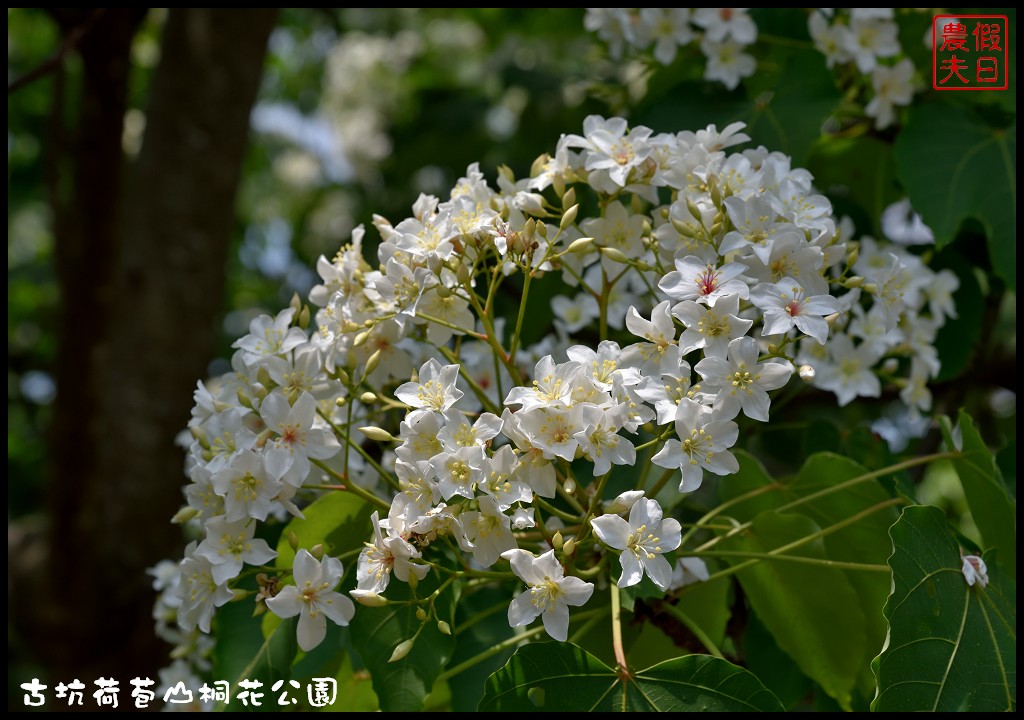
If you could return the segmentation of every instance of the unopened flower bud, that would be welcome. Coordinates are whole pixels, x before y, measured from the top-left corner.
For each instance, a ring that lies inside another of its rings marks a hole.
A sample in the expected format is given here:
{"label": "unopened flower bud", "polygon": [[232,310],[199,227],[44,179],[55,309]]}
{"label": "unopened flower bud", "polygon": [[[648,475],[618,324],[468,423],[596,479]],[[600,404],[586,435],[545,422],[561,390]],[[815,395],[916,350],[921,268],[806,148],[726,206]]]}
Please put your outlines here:
{"label": "unopened flower bud", "polygon": [[256,377],[257,381],[265,387],[271,387],[276,385],[272,379],[266,366],[260,366],[257,372]]}
{"label": "unopened flower bud", "polygon": [[425,621],[427,617],[427,612],[421,607],[417,607],[415,614],[416,618],[421,621]]}
{"label": "unopened flower bud", "polygon": [[310,311],[308,306],[303,306],[299,313],[298,320],[298,324],[301,329],[306,330],[309,326],[311,318]]}
{"label": "unopened flower bud", "polygon": [[402,642],[396,647],[388,661],[389,663],[398,661],[405,657],[412,650],[414,643],[414,639],[409,639]]}
{"label": "unopened flower bud", "polygon": [[442,634],[450,636],[452,634],[450,626],[446,621],[440,620],[437,625],[438,629]]}
{"label": "unopened flower bud", "polygon": [[855,265],[859,259],[859,246],[855,246],[851,251],[847,257],[847,265],[851,266]]}
{"label": "unopened flower bud", "polygon": [[419,579],[415,572],[410,572],[408,576],[408,584],[411,590],[415,591],[418,585]]}
{"label": "unopened flower bud", "polygon": [[343,407],[347,402],[347,398],[343,396],[339,396],[335,401],[336,406],[339,407]]}
{"label": "unopened flower bud", "polygon": [[340,367],[336,369],[335,374],[336,378],[344,385],[348,385],[350,381],[349,375],[344,369]]}
{"label": "unopened flower bud", "polygon": [[573,224],[578,213],[579,208],[579,204],[575,204],[566,210],[561,219],[560,224],[560,230],[564,230]]}
{"label": "unopened flower bud", "polygon": [[200,511],[197,509],[190,506],[184,506],[175,513],[171,520],[171,524],[184,524],[198,515]]}
{"label": "unopened flower bud", "polygon": [[575,492],[576,486],[575,480],[571,476],[564,481],[563,487],[567,493],[571,493]]}
{"label": "unopened flower bud", "polygon": [[247,590],[240,588],[236,588],[232,590],[233,596],[231,601],[233,602],[240,601],[245,599],[252,594],[252,591]]}
{"label": "unopened flower bud", "polygon": [[563,537],[559,531],[556,531],[552,538],[552,546],[556,551],[562,549],[563,545]]}
{"label": "unopened flower bud", "polygon": [[557,195],[562,195],[566,192],[565,183],[565,178],[561,174],[557,174],[552,177],[552,186],[554,190]]}
{"label": "unopened flower bud", "polygon": [[390,442],[395,440],[394,436],[381,428],[373,426],[359,427],[358,430],[370,439],[379,442]]}
{"label": "unopened flower bud", "polygon": [[435,291],[438,296],[443,299],[447,299],[452,295],[452,291],[446,286],[442,284],[435,285]]}
{"label": "unopened flower bud", "polygon": [[610,247],[605,247],[600,251],[611,260],[623,264],[628,264],[629,260],[620,250]]}
{"label": "unopened flower bud", "polygon": [[309,551],[312,556],[318,560],[322,560],[325,550],[323,543],[317,543]]}
{"label": "unopened flower bud", "polygon": [[893,373],[897,370],[899,366],[899,362],[897,358],[888,358],[881,364],[880,368],[882,372],[889,374]]}
{"label": "unopened flower bud", "polygon": [[299,539],[296,532],[293,530],[289,530],[288,537],[288,541],[289,545],[293,551],[297,551],[299,546]]}
{"label": "unopened flower bud", "polygon": [[252,617],[259,617],[266,613],[268,608],[264,602],[257,602],[254,607]]}
{"label": "unopened flower bud", "polygon": [[571,207],[576,204],[576,195],[575,188],[571,187],[562,195],[562,206],[563,210]]}
{"label": "unopened flower bud", "polygon": [[369,336],[370,332],[365,330],[358,333],[353,340],[353,347],[358,347],[364,344],[367,340]]}
{"label": "unopened flower bud", "polygon": [[876,283],[866,283],[861,287],[864,291],[870,294],[874,294],[878,291],[878,287]]}
{"label": "unopened flower bud", "polygon": [[201,427],[194,425],[190,425],[189,430],[194,439],[205,449],[209,449],[210,445],[209,440],[205,432]]}
{"label": "unopened flower bud", "polygon": [[806,364],[799,366],[798,373],[800,379],[806,382],[811,382],[815,378],[816,372],[813,366]]}
{"label": "unopened flower bud", "polygon": [[531,177],[535,177],[543,173],[546,166],[550,160],[550,155],[545,153],[537,157],[532,163],[530,173]]}
{"label": "unopened flower bud", "polygon": [[566,557],[572,556],[574,552],[576,545],[575,540],[569,538],[564,544],[562,549],[563,553]]}
{"label": "unopened flower bud", "polygon": [[840,317],[840,313],[833,313],[825,317],[825,319],[831,329],[835,324]]}
{"label": "unopened flower bud", "polygon": [[368,405],[376,402],[377,398],[376,394],[369,391],[367,391],[362,393],[359,397],[360,402]]}
{"label": "unopened flower bud", "polygon": [[587,237],[575,239],[572,243],[571,242],[565,252],[572,253],[579,253],[589,249],[593,242],[593,238]]}
{"label": "unopened flower bud", "polygon": [[702,221],[702,215],[700,210],[696,203],[688,196],[686,198],[686,206],[688,211],[693,218],[699,222]]}
{"label": "unopened flower bud", "polygon": [[862,286],[864,282],[864,278],[861,276],[852,276],[845,281],[844,286],[848,289],[854,289]]}
{"label": "unopened flower bud", "polygon": [[302,306],[302,302],[298,292],[294,292],[289,304],[289,307],[295,311],[298,312]]}
{"label": "unopened flower bud", "polygon": [[367,359],[364,371],[364,378],[373,373],[380,363],[382,355],[382,349],[378,349]]}
{"label": "unopened flower bud", "polygon": [[358,593],[352,592],[352,598],[361,604],[368,607],[382,607],[387,605],[388,601],[377,593]]}

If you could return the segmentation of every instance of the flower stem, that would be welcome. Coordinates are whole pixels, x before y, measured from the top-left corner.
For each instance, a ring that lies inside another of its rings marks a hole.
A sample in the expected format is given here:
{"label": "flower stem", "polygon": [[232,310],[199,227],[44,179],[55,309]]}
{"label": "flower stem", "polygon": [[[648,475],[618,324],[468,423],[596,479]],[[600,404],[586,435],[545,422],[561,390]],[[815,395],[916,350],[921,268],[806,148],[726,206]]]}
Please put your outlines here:
{"label": "flower stem", "polygon": [[628,666],[623,645],[621,622],[621,609],[620,588],[615,584],[611,584],[611,604],[613,647],[616,661],[618,666],[618,672],[620,676],[628,676]]}
{"label": "flower stem", "polygon": [[763,560],[775,560],[823,566],[843,570],[889,573],[892,569],[887,565],[837,561],[826,559],[801,556],[773,554],[772,552],[764,553],[736,551],[705,551],[686,554],[699,557],[745,558]]}
{"label": "flower stem", "polygon": [[708,651],[713,656],[721,659],[725,659],[723,653],[718,647],[696,622],[680,608],[676,605],[665,603],[660,607],[676,618],[686,626]]}
{"label": "flower stem", "polygon": [[[505,650],[546,631],[543,624],[516,635],[494,645],[475,656],[443,672],[438,676],[437,681],[447,680]],[[599,613],[605,612],[604,608],[581,613],[571,618],[573,622],[589,618]]]}
{"label": "flower stem", "polygon": [[515,361],[515,356],[520,340],[520,335],[523,323],[532,276],[532,271],[528,271],[524,273],[524,282],[515,329],[511,341],[509,355],[513,362]]}
{"label": "flower stem", "polygon": [[310,458],[310,462],[322,470],[340,483],[346,492],[350,492],[372,504],[382,509],[386,510],[390,510],[390,504],[372,493],[360,487],[319,460]]}
{"label": "flower stem", "polygon": [[[710,576],[706,582],[722,577],[727,577],[766,559],[776,559],[791,550],[811,542],[816,539],[827,536],[861,520],[865,517],[888,507],[901,504],[905,502],[902,498],[893,498],[886,501],[879,503],[835,524],[822,529],[800,539],[774,549],[765,554],[767,558],[753,558],[715,573]],[[722,538],[717,538],[697,549],[694,554],[704,553],[706,549]]]}
{"label": "flower stem", "polygon": [[[956,457],[956,453],[942,452],[914,458],[854,477],[848,480],[802,497],[775,508],[776,512],[783,512],[819,498],[880,477],[934,461]],[[729,507],[772,490],[780,490],[785,486],[776,482],[755,489],[728,501],[714,509],[698,520],[694,527],[689,530],[683,538],[681,546],[696,532],[697,528]],[[698,551],[707,549],[719,541],[732,536],[749,528],[752,522],[746,522],[738,525],[728,533],[713,539],[698,548]]]}
{"label": "flower stem", "polygon": [[[357,451],[378,474],[385,482],[395,490],[400,490],[400,486],[397,480],[393,477],[371,456],[357,443],[353,440],[348,432],[342,432],[323,412],[318,409],[317,412],[324,420],[330,424],[335,433],[344,438],[347,444],[346,447],[345,466],[347,475],[348,459],[347,448],[350,446]],[[347,426],[351,428],[351,423]]]}

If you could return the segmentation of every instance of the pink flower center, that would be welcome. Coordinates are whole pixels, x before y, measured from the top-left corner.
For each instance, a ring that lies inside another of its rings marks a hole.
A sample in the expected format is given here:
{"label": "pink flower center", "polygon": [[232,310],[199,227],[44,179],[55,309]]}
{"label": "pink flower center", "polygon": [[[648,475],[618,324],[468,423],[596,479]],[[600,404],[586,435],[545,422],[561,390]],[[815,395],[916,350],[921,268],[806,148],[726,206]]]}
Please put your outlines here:
{"label": "pink flower center", "polygon": [[716,290],[718,286],[718,282],[719,272],[710,266],[708,266],[705,271],[697,275],[696,279],[696,283],[701,294],[705,296],[710,294]]}

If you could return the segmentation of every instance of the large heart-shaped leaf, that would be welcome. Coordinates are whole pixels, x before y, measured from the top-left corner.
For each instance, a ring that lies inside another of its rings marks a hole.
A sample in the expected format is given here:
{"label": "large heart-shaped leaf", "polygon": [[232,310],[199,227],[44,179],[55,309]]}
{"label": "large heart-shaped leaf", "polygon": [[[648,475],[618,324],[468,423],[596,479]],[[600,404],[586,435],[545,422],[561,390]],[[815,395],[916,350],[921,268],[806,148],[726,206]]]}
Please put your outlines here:
{"label": "large heart-shaped leaf", "polygon": [[666,661],[624,677],[573,643],[529,643],[517,651],[506,665],[488,678],[479,710],[486,712],[560,711],[575,712],[602,711],[782,711],[782,705],[751,672],[720,659],[703,655],[690,655]]}
{"label": "large heart-shaped leaf", "polygon": [[335,556],[362,546],[370,537],[372,529],[369,519],[372,509],[367,502],[356,496],[345,492],[338,491],[325,494],[303,510],[304,518],[293,518],[284,529],[278,543],[277,566],[290,568],[294,562],[295,552],[288,541],[293,532],[297,538],[299,547],[309,549],[319,543],[324,543],[327,554]]}
{"label": "large heart-shaped leaf", "polygon": [[[411,596],[409,585],[394,580],[385,592],[386,598],[396,603],[380,607],[359,607],[350,628],[350,635],[353,645],[371,674],[374,688],[383,711],[417,711],[422,709],[424,700],[430,692],[439,673],[451,657],[455,642],[454,637],[440,632],[435,619],[429,618],[423,623],[416,616],[417,604],[405,603]],[[434,605],[439,618],[453,626],[456,595],[455,587],[449,587],[436,598]],[[432,574],[418,585],[419,598],[427,597],[440,585]],[[400,643],[415,637],[416,641],[405,658],[390,662],[393,653]]]}
{"label": "large heart-shaped leaf", "polygon": [[889,562],[893,572],[893,588],[884,610],[890,629],[885,649],[872,663],[877,679],[877,693],[871,709],[885,712],[908,711],[1014,711],[1016,707],[1015,583],[1004,574],[991,552],[985,555],[990,579],[987,587],[966,584],[959,549],[947,526],[944,514],[935,507],[913,506],[905,509],[890,531],[894,550]]}
{"label": "large heart-shaped leaf", "polygon": [[[804,516],[812,520],[814,529],[833,526],[861,513],[867,513],[860,520],[826,536],[818,545],[824,549],[823,559],[844,562],[883,566],[891,551],[887,530],[898,517],[895,508],[883,506],[891,499],[878,481],[871,479],[836,488],[867,473],[866,468],[848,458],[831,453],[817,453],[808,458],[796,477],[775,481],[754,457],[742,451],[735,451],[740,463],[740,472],[721,479],[717,486],[720,502],[733,502],[726,513],[741,522],[749,522],[765,510],[777,508],[786,516]],[[774,570],[788,577],[793,573],[801,575],[808,586],[825,589],[838,572],[845,577],[844,588],[849,587],[856,593],[863,620],[863,642],[856,640],[861,654],[857,660],[860,687],[866,701],[875,685],[868,665],[883,643],[886,629],[884,620],[878,612],[889,592],[888,574],[858,570],[841,570],[804,565],[798,568],[773,560]],[[780,647],[786,650],[803,666],[825,673],[828,666],[812,658],[814,640],[801,644],[802,660],[793,654],[795,637],[786,621],[790,602],[814,602],[809,597],[788,599],[779,595],[782,589],[771,591],[772,581],[765,578],[764,592],[755,592],[763,612],[775,615],[778,622],[767,616],[762,619]],[[826,591],[820,598],[825,613],[812,615],[822,621],[820,632],[831,633],[829,610],[831,601]],[[765,542],[758,535],[758,528],[750,528],[751,539],[743,542],[746,550],[753,552],[756,544]],[[844,666],[853,648],[845,646],[841,651]],[[741,575],[741,581],[753,582],[754,574]],[[783,603],[777,614],[771,606],[774,602]],[[789,578],[791,592],[800,587]],[[825,687],[830,687],[821,677],[812,676]],[[743,494],[751,495],[750,499],[736,501]],[[801,631],[813,631],[809,625]],[[798,501],[798,505],[783,507]]]}
{"label": "large heart-shaped leaf", "polygon": [[897,138],[894,148],[900,178],[906,188],[913,206],[935,233],[937,247],[941,248],[954,239],[963,220],[974,216],[985,227],[993,271],[1013,290],[1016,277],[1016,122],[1005,128],[994,128],[984,123],[964,107],[950,103],[929,103],[911,108],[906,126]]}
{"label": "large heart-shaped leaf", "polygon": [[[1016,502],[1010,498],[994,456],[981,437],[970,416],[961,410],[959,417],[961,448],[960,454],[953,459],[953,465],[960,479],[972,517],[982,536],[985,546],[998,548],[1000,558],[1011,577],[1015,579],[1016,563]],[[954,447],[953,431],[947,418],[943,418],[942,426],[947,445]]]}
{"label": "large heart-shaped leaf", "polygon": [[238,602],[229,604],[217,614],[217,642],[213,655],[213,672],[215,678],[229,680],[233,694],[238,692],[240,680],[260,681],[264,685],[257,691],[266,693],[262,705],[254,707],[246,707],[232,698],[229,708],[233,710],[253,710],[268,711],[279,706],[270,698],[269,691],[275,681],[289,679],[291,675],[291,665],[298,651],[296,635],[296,618],[279,620],[265,638],[260,631],[261,620],[252,616],[252,604]]}
{"label": "large heart-shaped leaf", "polygon": [[[865,611],[856,592],[843,571],[820,564],[808,564],[778,560],[765,560],[741,569],[736,575],[755,612],[771,633],[779,647],[792,657],[804,673],[813,679],[844,708],[851,709],[851,693],[863,665],[867,647]],[[755,517],[748,532],[726,539],[715,547],[723,550],[764,554],[817,533],[821,528],[804,515],[765,511]],[[786,555],[828,560],[823,540],[819,538],[787,551]]]}

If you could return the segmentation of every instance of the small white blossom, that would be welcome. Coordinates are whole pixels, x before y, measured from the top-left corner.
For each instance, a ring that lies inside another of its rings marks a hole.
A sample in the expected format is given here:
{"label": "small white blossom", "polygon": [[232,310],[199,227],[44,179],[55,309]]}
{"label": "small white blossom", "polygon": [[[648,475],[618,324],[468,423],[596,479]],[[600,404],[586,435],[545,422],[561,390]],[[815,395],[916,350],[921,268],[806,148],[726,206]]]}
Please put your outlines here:
{"label": "small white blossom", "polygon": [[977,585],[982,588],[988,585],[989,579],[987,573],[987,567],[983,559],[975,555],[967,555],[963,557],[962,572],[969,586]]}
{"label": "small white blossom", "polygon": [[297,636],[298,645],[304,651],[308,652],[320,644],[326,636],[326,619],[330,618],[336,624],[346,627],[356,611],[351,599],[333,590],[342,579],[343,569],[341,561],[332,557],[326,557],[320,562],[305,549],[299,549],[295,557],[293,572],[295,584],[286,586],[275,596],[266,600],[267,606],[277,617],[288,618],[298,615]]}
{"label": "small white blossom", "polygon": [[569,606],[582,606],[591,598],[595,585],[572,576],[566,577],[563,569],[554,556],[554,550],[550,550],[538,557],[524,550],[512,549],[501,555],[511,563],[513,572],[527,584],[528,589],[513,600],[508,609],[508,620],[511,627],[527,626],[540,615],[547,633],[554,639],[565,643],[568,636]]}
{"label": "small white blossom", "polygon": [[668,589],[672,575],[672,568],[662,554],[677,549],[681,541],[681,527],[679,522],[673,518],[663,519],[662,507],[653,499],[640,499],[634,503],[630,511],[628,522],[617,515],[607,514],[591,520],[594,531],[600,540],[614,549],[621,550],[620,559],[622,573],[618,582],[619,587],[628,587],[640,582],[645,572],[657,586],[664,590]]}

